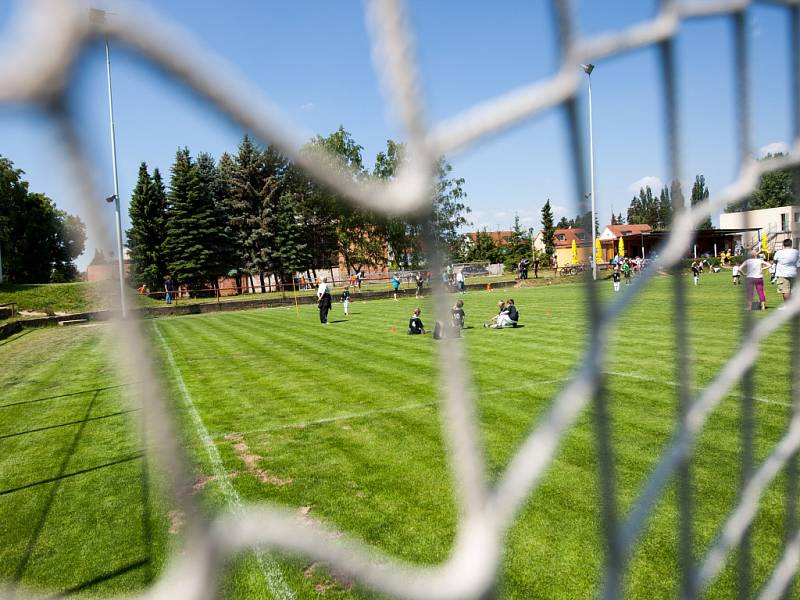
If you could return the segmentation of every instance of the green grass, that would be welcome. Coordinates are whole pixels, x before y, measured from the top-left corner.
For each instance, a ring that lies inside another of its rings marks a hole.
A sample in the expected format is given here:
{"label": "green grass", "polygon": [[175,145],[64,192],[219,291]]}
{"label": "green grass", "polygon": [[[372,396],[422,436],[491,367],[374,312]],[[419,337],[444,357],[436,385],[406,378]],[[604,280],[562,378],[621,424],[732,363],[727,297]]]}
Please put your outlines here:
{"label": "green grass", "polygon": [[75,283],[19,285],[15,284],[6,284],[0,285],[0,304],[15,302],[18,310],[44,312],[57,312],[74,313],[111,308],[115,299],[107,294],[108,282],[89,283],[84,281]]}
{"label": "green grass", "polygon": [[[15,302],[18,310],[51,313],[76,313],[117,308],[118,304],[118,283],[114,281],[82,282],[55,284],[32,284],[28,285],[6,284],[0,285],[0,304]],[[219,301],[224,302],[248,300],[268,300],[293,296],[293,290],[288,290],[285,294],[277,291],[229,296],[222,296]],[[137,306],[148,307],[164,306],[163,296],[154,293],[148,296],[136,295],[135,290],[130,290]],[[513,280],[515,276],[512,274],[499,277],[480,277],[470,278],[466,281],[471,284],[482,284]],[[362,291],[388,291],[392,289],[390,280],[378,282],[365,282],[362,286]],[[194,304],[213,303],[218,301],[215,297],[177,298],[177,304]],[[296,291],[298,297],[316,295],[316,289]],[[403,283],[402,288],[406,294],[414,291],[414,284]],[[339,295],[343,287],[338,285],[333,291]],[[550,277],[552,272],[542,273],[542,279]]]}
{"label": "green grass", "polygon": [[[320,326],[314,306],[160,319],[154,322],[153,350],[175,399],[180,399],[178,383],[182,381],[218,448],[235,489],[245,501],[273,501],[343,529],[394,556],[428,565],[445,560],[453,544],[456,516],[438,406],[435,340],[404,335],[414,298],[353,303],[349,320],[335,304],[331,326]],[[465,297],[468,325],[464,341],[472,372],[489,475],[495,481],[563,382],[579,367],[586,341],[583,287],[569,285],[469,293]],[[567,436],[552,466],[508,533],[499,589],[504,598],[590,598],[597,589],[602,560],[593,422],[588,410]],[[618,321],[605,346],[620,508],[628,509],[674,429],[676,396],[670,279],[661,276]],[[0,403],[114,385],[112,373],[99,371],[107,353],[104,327],[24,332],[1,343],[0,389],[12,390]],[[87,422],[76,452],[69,454],[76,426],[0,439],[0,491],[51,476],[68,454],[78,465],[108,462],[138,447],[122,416]],[[52,506],[67,515],[57,522],[48,519],[37,541],[52,551],[34,551],[24,582],[60,589],[76,583],[54,566],[60,553],[76,548],[80,522],[90,513],[121,502],[131,524],[143,514],[133,460],[129,471],[95,470],[93,477],[125,477],[128,484],[119,487],[76,475],[73,495],[57,493]],[[739,401],[732,393],[713,414],[701,438],[694,463],[696,556],[703,555],[735,500],[739,447]],[[696,386],[707,383],[735,349],[741,325],[738,300],[727,276],[705,277],[698,288],[689,287],[691,362]],[[670,487],[651,519],[632,562],[626,593],[633,598],[676,597],[676,495]],[[788,333],[782,329],[764,343],[756,377],[757,455],[762,460],[785,429],[789,394]],[[0,409],[0,435],[117,411],[123,405],[117,388],[93,394]],[[39,491],[0,495],[1,510],[18,516],[0,523],[0,576],[12,579],[45,500],[30,501],[25,494],[47,495],[45,483]],[[783,519],[781,477],[766,493],[754,529],[755,583],[763,584],[780,553]],[[108,555],[143,556],[141,526],[106,531],[100,518],[91,548],[72,556],[84,578],[103,569]],[[279,560],[280,572],[299,598],[345,598],[369,596],[302,560]],[[260,597],[260,577],[254,559],[245,557],[231,568],[224,587],[227,597]],[[481,329],[498,299],[512,294],[521,310],[523,329],[499,331]],[[151,573],[156,573],[169,545],[164,507],[152,511]],[[180,417],[199,478],[212,470],[183,410]],[[144,584],[151,574],[139,570],[106,582],[103,591],[130,591]],[[736,577],[733,557],[707,597],[733,597]],[[219,482],[209,481],[201,491],[211,510],[225,505]],[[257,459],[255,468],[244,463],[242,442]],[[421,300],[424,321],[432,326],[428,300]],[[97,486],[106,491],[102,507],[95,508]],[[611,297],[611,283],[602,283],[602,294]],[[77,578],[77,567],[63,570]],[[51,444],[45,436],[63,436]]]}

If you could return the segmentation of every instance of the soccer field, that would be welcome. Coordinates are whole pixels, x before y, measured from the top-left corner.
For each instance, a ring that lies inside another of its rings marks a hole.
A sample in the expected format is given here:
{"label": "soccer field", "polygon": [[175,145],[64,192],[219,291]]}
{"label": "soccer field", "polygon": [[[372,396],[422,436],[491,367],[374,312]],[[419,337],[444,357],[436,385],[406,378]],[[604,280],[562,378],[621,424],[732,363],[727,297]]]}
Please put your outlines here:
{"label": "soccer field", "polygon": [[[336,303],[329,326],[320,326],[314,306],[156,319],[151,324],[154,357],[163,368],[196,466],[196,489],[211,512],[241,502],[271,501],[291,508],[301,523],[327,522],[403,559],[429,565],[445,560],[453,543],[457,519],[440,420],[435,339],[404,335],[411,309],[421,305],[423,321],[433,329],[429,300],[355,302],[348,319]],[[0,342],[0,515],[0,579],[48,589],[103,594],[139,589],[156,576],[181,538],[181,517],[158,495],[158,474],[149,471],[123,390],[136,383],[120,379],[109,362],[108,325],[25,331]],[[465,294],[468,328],[463,339],[470,364],[490,477],[497,479],[527,432],[579,365],[586,342],[586,307],[581,284]],[[596,459],[591,417],[587,411],[567,437],[554,462],[508,535],[498,591],[505,598],[590,598],[596,593],[602,560]],[[605,351],[620,508],[628,509],[674,429],[677,405],[670,278],[658,276],[612,329]],[[732,393],[713,414],[701,438],[694,461],[696,558],[702,557],[735,500],[739,466],[739,398]],[[741,327],[740,300],[727,275],[708,275],[688,290],[690,359],[697,388],[707,383],[735,350]],[[267,579],[276,598],[373,597],[319,565],[300,560],[244,557],[232,566],[223,591],[232,598],[263,598]],[[670,488],[650,521],[631,565],[627,596],[635,598],[661,598],[677,596],[677,514],[674,490]],[[764,342],[755,377],[757,458],[764,458],[786,427],[790,394],[788,330],[783,328]],[[760,587],[779,557],[783,532],[783,476],[766,493],[754,527],[755,584]],[[499,298],[515,298],[524,328],[498,331],[482,329]],[[736,582],[734,554],[708,597],[732,598]],[[203,436],[210,436],[219,454],[207,452]],[[602,296],[611,297],[611,282],[602,282]],[[770,286],[768,304],[777,306],[777,293]]]}

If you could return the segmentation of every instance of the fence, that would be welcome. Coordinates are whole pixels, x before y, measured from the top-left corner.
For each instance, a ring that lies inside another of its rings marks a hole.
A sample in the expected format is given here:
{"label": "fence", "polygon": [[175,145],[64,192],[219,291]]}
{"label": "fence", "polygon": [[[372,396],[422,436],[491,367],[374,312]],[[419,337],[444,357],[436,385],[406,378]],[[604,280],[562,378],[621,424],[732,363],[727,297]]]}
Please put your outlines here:
{"label": "fence", "polygon": [[[730,19],[735,31],[734,60],[737,70],[737,131],[742,160],[737,180],[715,197],[688,209],[678,205],[671,234],[654,265],[606,307],[598,303],[596,286],[585,285],[591,329],[582,369],[561,389],[493,487],[488,481],[460,345],[445,340],[439,345],[445,430],[460,516],[455,546],[447,562],[430,568],[405,564],[344,536],[335,541],[324,531],[300,526],[291,515],[273,506],[240,506],[208,522],[191,495],[187,464],[137,322],[116,322],[125,349],[118,356],[119,366],[137,374],[136,399],[141,402],[152,453],[170,474],[176,501],[187,515],[188,539],[184,551],[144,596],[156,598],[208,598],[214,594],[223,563],[235,552],[256,547],[300,554],[330,564],[335,570],[381,593],[404,598],[430,599],[491,597],[506,532],[559,450],[559,444],[591,402],[598,450],[605,546],[602,597],[619,598],[628,562],[649,515],[672,478],[677,477],[680,597],[695,598],[716,578],[731,552],[738,548],[741,597],[751,596],[749,533],[762,493],[782,469],[787,468],[786,502],[790,508],[782,557],[758,596],[777,599],[789,591],[800,561],[800,532],[795,514],[798,496],[796,457],[800,441],[800,383],[794,382],[792,416],[785,434],[762,463],[754,465],[752,420],[744,418],[741,433],[743,447],[739,501],[722,524],[716,541],[697,564],[692,555],[692,480],[687,466],[696,440],[712,410],[743,377],[743,412],[753,414],[749,383],[760,340],[788,322],[793,321],[793,366],[800,373],[800,351],[797,342],[800,295],[757,324],[747,321],[738,350],[707,387],[695,396],[688,386],[686,301],[681,277],[674,277],[679,417],[675,432],[629,512],[622,515],[616,509],[614,464],[602,372],[602,347],[608,329],[658,271],[674,267],[691,246],[692,230],[715,210],[748,197],[765,170],[800,165],[800,12],[797,0],[773,0],[769,3],[785,7],[791,26],[790,46],[793,148],[785,158],[761,164],[750,159],[749,91],[746,79],[747,41],[744,18],[752,0],[662,1],[656,18],[616,33],[588,39],[577,37],[569,0],[553,0],[552,6],[561,59],[560,68],[550,79],[507,92],[434,127],[428,124],[421,99],[416,61],[402,1],[374,0],[367,5],[377,71],[406,138],[410,160],[393,182],[357,184],[337,171],[329,170],[322,156],[296,154],[296,134],[284,127],[285,120],[229,67],[175,27],[137,5],[136,14],[122,11],[104,24],[89,23],[83,3],[56,0],[23,2],[23,20],[0,53],[0,102],[42,105],[59,126],[65,159],[69,161],[90,228],[99,238],[108,237],[94,207],[98,195],[65,100],[71,80],[71,67],[83,46],[108,34],[214,104],[231,119],[284,152],[316,178],[357,205],[388,214],[421,214],[429,204],[428,188],[438,156],[456,152],[555,106],[564,110],[579,212],[585,212],[586,167],[575,96],[581,83],[580,64],[648,46],[657,46],[665,104],[666,148],[671,180],[681,178],[674,34],[685,20],[712,17]],[[447,303],[441,290],[434,296],[437,314],[444,321]],[[442,261],[432,254],[431,271],[439,272]]]}

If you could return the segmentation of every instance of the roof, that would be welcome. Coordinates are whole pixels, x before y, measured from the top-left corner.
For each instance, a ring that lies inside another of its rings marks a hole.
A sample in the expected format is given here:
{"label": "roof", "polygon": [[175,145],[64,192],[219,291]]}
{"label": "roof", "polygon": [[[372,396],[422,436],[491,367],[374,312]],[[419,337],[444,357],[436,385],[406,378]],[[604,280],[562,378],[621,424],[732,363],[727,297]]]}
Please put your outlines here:
{"label": "roof", "polygon": [[622,224],[620,225],[608,225],[606,228],[616,237],[652,232],[652,227],[648,224]]}
{"label": "roof", "polygon": [[560,247],[571,246],[574,240],[578,246],[586,243],[586,235],[584,229],[580,228],[557,228],[554,233],[554,247]]}
{"label": "roof", "polygon": [[472,242],[476,241],[479,234],[487,233],[494,243],[507,243],[508,239],[514,235],[514,232],[509,230],[510,231],[489,231],[485,232],[481,231],[477,232],[469,232],[466,234]]}

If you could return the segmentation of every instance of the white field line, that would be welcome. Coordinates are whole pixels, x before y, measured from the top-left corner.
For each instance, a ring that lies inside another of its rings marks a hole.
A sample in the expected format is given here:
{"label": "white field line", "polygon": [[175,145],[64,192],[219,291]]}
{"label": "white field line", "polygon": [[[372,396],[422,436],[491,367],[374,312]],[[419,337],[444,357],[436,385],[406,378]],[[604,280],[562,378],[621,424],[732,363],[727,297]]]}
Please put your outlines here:
{"label": "white field line", "polygon": [[[302,429],[306,427],[362,418],[369,418],[376,415],[390,413],[409,411],[439,405],[440,400],[426,402],[414,403],[359,412],[349,413],[312,420],[301,421],[272,426],[267,428],[234,432],[243,435],[257,433],[265,433],[289,429]],[[570,378],[561,378],[557,379],[533,381],[522,387],[526,388],[568,381]],[[509,392],[505,390],[490,390],[479,395],[482,397]],[[211,436],[215,439],[222,438],[232,432],[224,432]]]}
{"label": "white field line", "polygon": [[[299,421],[262,428],[235,432],[243,435],[279,431],[289,429],[299,429],[343,421],[369,418],[382,414],[404,412],[438,405],[440,400],[426,402],[414,403],[360,412],[356,412],[310,420]],[[634,373],[605,370],[603,374],[677,387],[677,382]],[[485,397],[533,387],[569,381],[570,377],[556,379],[532,381],[523,386],[518,386],[511,390],[504,390],[495,389],[480,393],[478,397]],[[789,403],[758,397],[752,399],[762,403],[790,407]],[[224,432],[212,435],[213,439],[220,439],[232,432]]]}
{"label": "white field line", "polygon": [[[218,449],[207,430],[186,386],[180,371],[177,367],[173,355],[160,330],[160,326],[155,322],[154,328],[164,349],[170,367],[174,373],[182,398],[184,407],[190,416],[197,436],[201,441],[206,450],[208,460],[227,503],[233,514],[239,516],[244,514],[242,501],[240,496],[233,486],[225,469]],[[272,597],[278,600],[295,600],[295,595],[288,587],[279,567],[272,557],[261,551],[255,549],[254,553],[260,569]]]}

